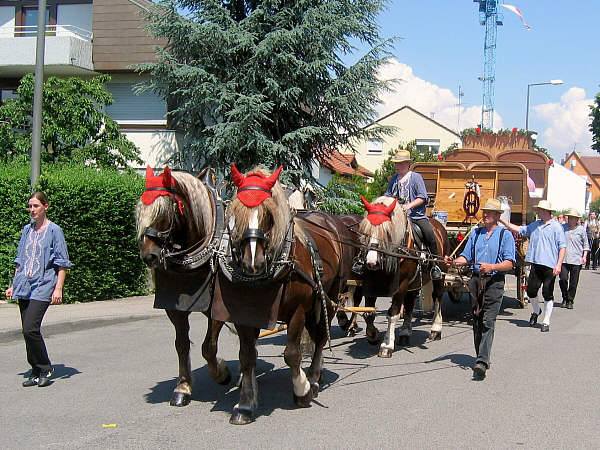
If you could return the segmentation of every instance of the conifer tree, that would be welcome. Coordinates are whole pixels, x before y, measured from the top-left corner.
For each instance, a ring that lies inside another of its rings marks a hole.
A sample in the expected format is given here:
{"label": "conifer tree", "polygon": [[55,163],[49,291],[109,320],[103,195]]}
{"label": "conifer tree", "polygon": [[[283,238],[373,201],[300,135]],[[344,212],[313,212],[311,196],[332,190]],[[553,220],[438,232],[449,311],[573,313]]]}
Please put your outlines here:
{"label": "conifer tree", "polygon": [[[356,138],[381,136],[391,131],[383,127],[367,131],[362,127],[375,118],[375,105],[390,83],[376,78],[377,72],[389,55],[391,41],[380,37],[376,18],[385,6],[385,0],[163,0],[150,14],[150,32],[166,44],[157,51],[158,62],[141,66],[140,70],[151,74],[151,82],[144,87],[160,93],[170,104],[169,125],[185,134],[184,150],[176,155],[175,162],[193,164],[192,170],[208,165],[224,170],[232,160],[243,170],[260,164],[270,169],[283,163],[287,173],[295,178],[310,171],[311,161],[337,149],[347,149]],[[351,66],[342,59],[354,51],[357,42],[367,45],[370,49]]]}
{"label": "conifer tree", "polygon": [[592,145],[592,149],[593,149],[600,153],[600,94],[597,94],[595,98],[594,104],[590,106],[591,111],[590,114],[591,122],[589,128],[592,134],[592,138],[593,142]]}

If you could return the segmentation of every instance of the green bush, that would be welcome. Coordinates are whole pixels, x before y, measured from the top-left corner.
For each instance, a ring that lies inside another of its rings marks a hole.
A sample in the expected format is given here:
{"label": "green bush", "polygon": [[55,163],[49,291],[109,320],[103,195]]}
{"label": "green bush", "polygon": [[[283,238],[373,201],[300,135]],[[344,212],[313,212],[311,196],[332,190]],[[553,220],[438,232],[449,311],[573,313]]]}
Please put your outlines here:
{"label": "green bush", "polygon": [[[134,212],[136,203],[144,188],[144,179],[133,173],[120,173],[115,170],[99,170],[85,167],[68,165],[62,165],[43,166],[38,188],[47,194],[50,201],[48,216],[63,229],[73,267],[69,271],[64,291],[64,302],[81,302],[116,298],[146,293],[146,268],[139,258],[139,249],[135,234]],[[0,269],[7,285],[14,271],[14,259],[20,231],[29,218],[26,204],[29,194],[29,166],[0,166],[0,211],[3,215],[0,248]]]}

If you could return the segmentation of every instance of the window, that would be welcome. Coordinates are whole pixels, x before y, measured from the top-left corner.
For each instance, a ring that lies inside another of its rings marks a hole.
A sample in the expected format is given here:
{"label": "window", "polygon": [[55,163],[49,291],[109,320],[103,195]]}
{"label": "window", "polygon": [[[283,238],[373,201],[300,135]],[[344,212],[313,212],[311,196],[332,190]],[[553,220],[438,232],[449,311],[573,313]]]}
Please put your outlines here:
{"label": "window", "polygon": [[[37,27],[38,23],[38,7],[23,7],[23,19],[22,24],[23,28],[20,30],[25,32],[20,34],[20,36],[36,36]],[[50,22],[50,10],[46,8],[46,27]]]}
{"label": "window", "polygon": [[421,153],[426,153],[428,152],[434,154],[438,154],[440,151],[440,139],[417,139],[416,142],[417,150]]}
{"label": "window", "polygon": [[383,153],[383,141],[382,141],[378,139],[369,139],[367,143],[367,154],[376,154],[378,155]]}

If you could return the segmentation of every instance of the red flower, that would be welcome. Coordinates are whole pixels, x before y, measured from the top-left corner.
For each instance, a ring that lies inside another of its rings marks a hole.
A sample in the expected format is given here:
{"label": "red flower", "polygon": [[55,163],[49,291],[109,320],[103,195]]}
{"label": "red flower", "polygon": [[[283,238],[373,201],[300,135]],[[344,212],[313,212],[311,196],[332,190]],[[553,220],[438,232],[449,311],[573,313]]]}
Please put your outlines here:
{"label": "red flower", "polygon": [[458,241],[458,242],[462,242],[463,241],[465,236],[464,235],[459,233],[459,235],[458,233],[456,237]]}
{"label": "red flower", "polygon": [[554,161],[552,160],[554,159],[551,159],[547,162],[551,165],[552,165]]}
{"label": "red flower", "polygon": [[440,154],[438,154],[437,157],[438,160],[441,160],[442,159],[442,155]]}
{"label": "red flower", "polygon": [[515,126],[512,130],[513,133],[516,133],[518,130]]}
{"label": "red flower", "polygon": [[477,127],[475,131],[477,132],[475,133],[481,133],[481,128],[479,127]]}

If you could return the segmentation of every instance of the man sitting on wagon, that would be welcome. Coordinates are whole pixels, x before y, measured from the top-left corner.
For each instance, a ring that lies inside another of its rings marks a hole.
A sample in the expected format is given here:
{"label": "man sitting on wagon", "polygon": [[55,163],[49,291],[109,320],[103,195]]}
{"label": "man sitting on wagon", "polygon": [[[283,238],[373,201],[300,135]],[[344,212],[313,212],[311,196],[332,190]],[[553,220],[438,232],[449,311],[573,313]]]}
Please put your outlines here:
{"label": "man sitting on wagon", "polygon": [[515,241],[513,235],[503,227],[498,225],[498,221],[503,211],[501,202],[496,199],[488,199],[482,210],[484,226],[476,228],[470,235],[463,251],[453,262],[449,257],[445,257],[446,262],[458,266],[463,266],[467,264],[473,264],[473,274],[468,286],[472,301],[473,313],[473,327],[476,361],[473,370],[476,376],[483,378],[489,366],[496,319],[500,309],[503,297],[506,272],[511,270],[515,261]]}
{"label": "man sitting on wagon", "polygon": [[[399,150],[391,160],[395,163],[396,173],[391,179],[384,195],[397,198],[402,205],[402,208],[406,211],[413,223],[417,225],[421,231],[426,245],[433,254],[439,255],[439,251],[433,229],[426,215],[426,205],[428,200],[428,196],[423,178],[419,173],[410,171],[411,156],[409,150]],[[438,280],[442,278],[442,273],[437,265],[434,262],[430,274],[432,280]]]}

